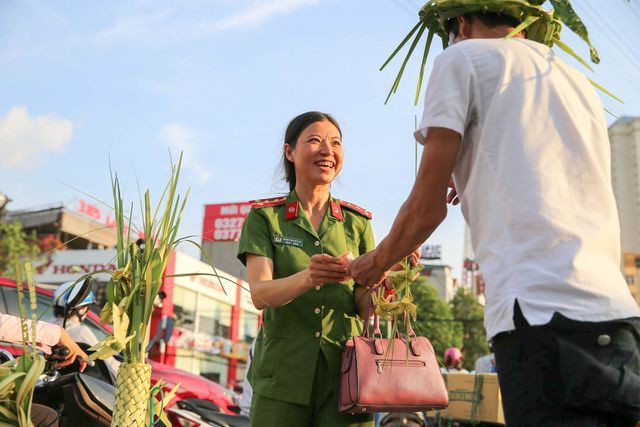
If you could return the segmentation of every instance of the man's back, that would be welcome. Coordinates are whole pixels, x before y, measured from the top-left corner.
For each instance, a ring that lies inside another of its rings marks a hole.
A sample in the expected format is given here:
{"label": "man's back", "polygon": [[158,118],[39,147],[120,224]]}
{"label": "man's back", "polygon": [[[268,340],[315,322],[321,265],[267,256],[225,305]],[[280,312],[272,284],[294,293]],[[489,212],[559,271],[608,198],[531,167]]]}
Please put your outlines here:
{"label": "man's back", "polygon": [[485,321],[489,337],[513,328],[513,308],[516,297],[530,324],[545,324],[556,311],[576,320],[600,321],[640,315],[619,270],[619,226],[610,178],[610,153],[603,108],[595,92],[585,77],[559,59],[544,45],[521,39],[475,39],[461,42],[445,50],[436,61],[426,96],[424,117],[420,128],[445,127],[461,133],[463,138],[454,175],[464,214],[471,227],[474,250],[487,283]]}

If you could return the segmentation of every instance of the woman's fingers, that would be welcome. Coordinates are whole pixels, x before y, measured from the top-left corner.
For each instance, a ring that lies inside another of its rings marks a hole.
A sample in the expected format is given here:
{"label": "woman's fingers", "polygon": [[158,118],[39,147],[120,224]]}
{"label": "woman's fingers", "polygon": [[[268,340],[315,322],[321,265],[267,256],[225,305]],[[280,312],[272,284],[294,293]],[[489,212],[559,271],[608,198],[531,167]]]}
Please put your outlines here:
{"label": "woman's fingers", "polygon": [[324,264],[334,264],[341,265],[343,264],[342,260],[336,257],[332,256],[328,254],[316,254],[311,257],[311,262],[316,262]]}
{"label": "woman's fingers", "polygon": [[324,277],[320,276],[313,280],[314,285],[322,285],[328,283],[339,283],[349,279],[350,278],[346,276],[340,277],[330,277],[326,276]]}
{"label": "woman's fingers", "polygon": [[313,284],[317,285],[325,283],[332,283],[341,282],[349,279],[346,266],[342,260],[327,254],[318,254],[311,257],[311,262],[309,268]]}

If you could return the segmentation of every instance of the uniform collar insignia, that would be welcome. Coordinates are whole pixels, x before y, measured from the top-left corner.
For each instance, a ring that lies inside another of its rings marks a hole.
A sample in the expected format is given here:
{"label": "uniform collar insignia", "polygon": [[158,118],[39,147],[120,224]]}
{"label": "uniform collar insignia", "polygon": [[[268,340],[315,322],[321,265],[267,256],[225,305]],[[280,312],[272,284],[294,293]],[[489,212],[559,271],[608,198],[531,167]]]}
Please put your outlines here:
{"label": "uniform collar insignia", "polygon": [[299,202],[296,200],[293,201],[286,204],[285,219],[288,220],[286,221],[295,219],[298,217],[299,207]]}
{"label": "uniform collar insignia", "polygon": [[343,221],[342,209],[339,203],[333,200],[332,199],[330,204],[331,212],[331,216],[337,220],[339,221]]}

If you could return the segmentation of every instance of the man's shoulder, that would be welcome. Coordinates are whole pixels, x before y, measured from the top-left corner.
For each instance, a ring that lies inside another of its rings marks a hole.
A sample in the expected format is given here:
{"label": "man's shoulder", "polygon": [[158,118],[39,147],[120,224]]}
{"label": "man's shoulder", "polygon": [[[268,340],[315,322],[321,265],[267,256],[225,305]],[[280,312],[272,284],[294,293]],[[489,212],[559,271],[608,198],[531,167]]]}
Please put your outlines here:
{"label": "man's shoulder", "polygon": [[476,39],[470,39],[462,41],[445,49],[439,56],[444,58],[455,57],[466,57],[472,59],[483,59],[492,60],[486,57],[486,53],[502,56],[513,54],[520,56],[525,55],[539,55],[549,51],[550,48],[540,43],[521,38],[515,38],[507,40],[503,38],[480,38]]}

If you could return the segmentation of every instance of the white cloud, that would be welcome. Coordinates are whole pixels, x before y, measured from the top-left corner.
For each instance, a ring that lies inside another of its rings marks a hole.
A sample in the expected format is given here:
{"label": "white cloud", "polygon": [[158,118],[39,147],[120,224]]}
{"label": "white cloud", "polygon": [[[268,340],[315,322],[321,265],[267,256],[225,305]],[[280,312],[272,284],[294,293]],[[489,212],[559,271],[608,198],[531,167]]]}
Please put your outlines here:
{"label": "white cloud", "polygon": [[53,115],[30,116],[25,106],[15,106],[6,115],[0,118],[0,164],[5,167],[16,170],[28,170],[35,166],[42,157],[49,153],[55,153],[64,148],[72,138],[74,126],[70,120],[59,118]]}
{"label": "white cloud", "polygon": [[177,123],[171,123],[161,127],[159,134],[159,139],[162,144],[172,149],[177,149],[183,153],[183,163],[185,167],[189,169],[195,174],[197,181],[201,184],[206,183],[210,177],[210,171],[200,165],[200,163],[196,160],[198,157],[196,143],[197,145],[197,136],[195,132],[187,126]]}
{"label": "white cloud", "polygon": [[[223,31],[251,29],[264,24],[274,17],[292,12],[297,9],[318,3],[322,0],[254,0],[250,2],[243,2],[244,6],[226,16],[210,17],[200,9],[181,5],[170,7],[166,7],[160,11],[148,11],[126,16],[119,17],[112,25],[88,37],[87,41],[98,47],[124,44],[129,45],[145,45],[156,44],[160,41],[175,42],[188,42],[206,37]],[[194,14],[203,18],[193,19]]]}
{"label": "white cloud", "polygon": [[242,29],[249,27],[254,27],[262,24],[271,18],[280,15],[289,13],[298,8],[318,3],[321,0],[272,0],[270,1],[257,1],[248,7],[217,22],[216,28],[221,31],[223,30]]}

